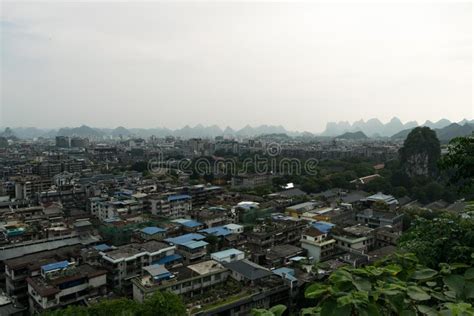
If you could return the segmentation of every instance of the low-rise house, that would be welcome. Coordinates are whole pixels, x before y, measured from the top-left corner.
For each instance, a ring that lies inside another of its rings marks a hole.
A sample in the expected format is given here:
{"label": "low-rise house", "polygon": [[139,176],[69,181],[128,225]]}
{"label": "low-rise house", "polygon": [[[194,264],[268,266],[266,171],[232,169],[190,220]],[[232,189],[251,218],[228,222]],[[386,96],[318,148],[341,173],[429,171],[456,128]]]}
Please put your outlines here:
{"label": "low-rise house", "polygon": [[152,266],[147,268],[143,276],[132,279],[133,287],[133,298],[139,302],[143,302],[146,298],[151,296],[158,291],[170,291],[176,294],[189,297],[197,294],[201,294],[208,288],[216,285],[225,282],[230,272],[220,263],[212,260],[202,262],[169,270],[161,266]]}
{"label": "low-rise house", "polygon": [[171,221],[181,226],[183,231],[191,233],[192,232],[196,232],[200,230],[205,228],[205,226],[204,224],[197,221],[190,219],[181,218]]}
{"label": "low-rise house", "polygon": [[232,248],[230,249],[229,249],[213,253],[211,253],[211,259],[221,263],[225,262],[229,263],[231,262],[240,260],[245,259],[245,253],[237,249]]}
{"label": "low-rise house", "polygon": [[233,261],[224,265],[231,271],[231,277],[238,281],[248,285],[255,285],[260,281],[270,277],[273,274],[270,270],[251,261],[246,259],[237,261]]}
{"label": "low-rise house", "polygon": [[347,227],[343,229],[342,233],[334,234],[333,233],[333,237],[336,241],[336,246],[341,249],[347,251],[351,252],[355,252],[364,254],[373,249],[375,245],[375,230],[365,226],[357,225],[355,226]]}
{"label": "low-rise house", "polygon": [[377,192],[379,193],[369,196],[362,200],[369,208],[373,206],[374,203],[382,203],[386,205],[390,208],[393,209],[397,207],[399,203],[397,199],[391,195],[386,195],[380,192]]}
{"label": "low-rise house", "polygon": [[139,233],[142,240],[146,241],[151,240],[163,240],[166,236],[166,229],[164,229],[159,227],[155,227],[151,226],[153,227],[147,227],[140,229]]}
{"label": "low-rise house", "polygon": [[271,185],[273,176],[270,174],[242,174],[240,175],[236,175],[232,177],[231,181],[231,185],[232,189],[252,189],[264,186]]}
{"label": "low-rise house", "polygon": [[40,313],[47,310],[58,308],[88,300],[93,297],[106,294],[106,271],[102,269],[98,269],[86,264],[77,266],[75,262],[61,261],[42,266],[40,275],[27,278],[30,307],[30,312],[33,314]]}
{"label": "low-rise house", "polygon": [[290,206],[286,208],[285,213],[290,216],[296,218],[301,218],[302,214],[315,210],[320,204],[319,202],[313,202],[315,201],[311,202],[306,202]]}
{"label": "low-rise house", "polygon": [[162,194],[158,195],[149,195],[145,204],[147,205],[149,210],[151,214],[164,217],[171,219],[175,219],[187,216],[192,209],[193,204],[192,202],[192,198],[190,195],[180,194]]}
{"label": "low-rise house", "polygon": [[262,252],[276,245],[287,244],[297,244],[301,238],[302,231],[307,227],[307,223],[304,221],[292,218],[288,219],[283,219],[270,222],[272,223],[259,225],[254,227],[253,231],[244,233],[247,239],[246,247],[255,252]]}
{"label": "low-rise house", "polygon": [[136,276],[141,275],[143,267],[157,263],[164,258],[175,254],[176,247],[163,242],[152,240],[144,243],[133,243],[118,247],[115,249],[104,252],[100,252],[102,265],[108,272],[108,284],[111,288],[125,290],[123,291],[131,290],[130,285],[130,280]]}
{"label": "low-rise house", "polygon": [[402,229],[403,213],[393,212],[388,212],[376,211],[372,209],[366,209],[356,214],[356,221],[362,225],[366,225],[371,228],[376,228],[388,226],[393,229],[401,231]]}
{"label": "low-rise house", "polygon": [[187,264],[199,261],[207,254],[207,249],[208,243],[204,241],[205,237],[204,235],[193,233],[182,235],[177,237],[164,239],[166,242],[172,245],[176,245],[178,253],[182,255],[185,263]]}
{"label": "low-rise house", "polygon": [[41,266],[51,263],[65,260],[78,261],[80,257],[80,252],[81,246],[77,245],[78,246],[68,246],[33,254],[26,254],[17,258],[11,259],[5,261],[5,286],[6,292],[10,297],[15,297],[17,301],[26,306],[28,305],[27,286],[26,278],[40,275]]}
{"label": "low-rise house", "polygon": [[224,227],[232,232],[232,234],[240,234],[244,232],[244,227],[241,225],[231,223],[231,224],[224,225]]}
{"label": "low-rise house", "polygon": [[326,260],[336,253],[336,249],[335,247],[336,241],[332,238],[328,236],[329,230],[325,230],[322,228],[319,229],[318,226],[313,225],[305,231],[302,236],[301,243],[301,247],[306,250],[311,262],[318,262]]}
{"label": "low-rise house", "polygon": [[265,264],[267,267],[274,268],[280,267],[289,264],[290,258],[303,255],[305,250],[299,247],[287,244],[281,244],[273,247],[269,249],[269,250],[265,255]]}
{"label": "low-rise house", "polygon": [[198,209],[193,212],[193,218],[202,223],[207,227],[211,227],[220,226],[224,225],[233,221],[230,210],[220,207],[211,207],[204,209]]}

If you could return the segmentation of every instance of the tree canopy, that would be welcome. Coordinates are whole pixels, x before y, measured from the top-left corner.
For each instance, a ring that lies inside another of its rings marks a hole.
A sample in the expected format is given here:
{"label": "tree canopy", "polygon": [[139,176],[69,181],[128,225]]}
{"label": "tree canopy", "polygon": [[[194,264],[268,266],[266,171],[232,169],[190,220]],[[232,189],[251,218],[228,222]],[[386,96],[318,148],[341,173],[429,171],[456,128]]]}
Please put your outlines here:
{"label": "tree canopy", "polygon": [[451,183],[456,185],[465,192],[473,188],[474,186],[474,136],[469,137],[462,137],[453,139],[449,144],[448,149],[448,153],[444,155],[440,162],[441,168],[447,171],[449,175]]}
{"label": "tree canopy", "polygon": [[399,241],[399,248],[404,251],[415,253],[421,263],[432,268],[437,268],[440,263],[469,263],[471,260],[471,253],[474,253],[474,220],[470,218],[463,218],[457,215],[452,215],[444,212],[440,217],[429,219],[419,217],[412,223],[412,227],[402,235]]}
{"label": "tree canopy", "polygon": [[42,316],[101,316],[105,315],[130,316],[151,316],[160,315],[179,316],[186,315],[186,309],[182,301],[176,294],[169,292],[156,292],[154,295],[147,299],[143,303],[139,303],[133,300],[125,298],[110,300],[105,300],[87,307],[83,306],[68,306],[66,309],[43,312]]}

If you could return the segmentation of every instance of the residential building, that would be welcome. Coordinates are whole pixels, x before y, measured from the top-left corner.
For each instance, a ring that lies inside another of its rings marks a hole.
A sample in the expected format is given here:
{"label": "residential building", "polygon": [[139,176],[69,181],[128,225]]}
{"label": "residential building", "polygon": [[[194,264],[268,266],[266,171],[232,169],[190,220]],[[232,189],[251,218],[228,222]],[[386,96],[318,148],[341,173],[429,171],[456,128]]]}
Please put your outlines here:
{"label": "residential building", "polygon": [[333,233],[333,237],[336,241],[336,247],[346,251],[359,253],[364,254],[373,249],[375,245],[375,230],[365,226],[358,225],[354,226],[343,228],[343,233],[337,235]]}
{"label": "residential building", "polygon": [[318,262],[326,260],[336,253],[336,249],[335,247],[336,241],[328,235],[329,230],[319,229],[314,225],[313,225],[305,231],[302,236],[301,243],[301,248],[305,249],[311,262]]}
{"label": "residential building", "polygon": [[148,209],[151,213],[151,214],[172,219],[174,219],[187,216],[192,209],[193,204],[192,201],[192,197],[189,195],[151,195],[147,197],[147,201]]}
{"label": "residential building", "polygon": [[158,263],[158,261],[164,258],[175,254],[176,246],[158,241],[153,240],[143,243],[133,243],[118,247],[115,249],[104,252],[100,252],[102,265],[108,272],[108,285],[112,288],[121,289],[125,292],[132,289],[129,288],[131,279],[142,274],[142,269],[147,266]]}
{"label": "residential building", "polygon": [[229,263],[231,262],[240,260],[245,259],[245,253],[237,249],[233,248],[229,249],[213,253],[211,253],[211,259],[221,263],[225,262]]}
{"label": "residential building", "polygon": [[177,237],[164,239],[165,241],[172,245],[176,245],[177,252],[184,258],[184,263],[188,264],[202,260],[205,255],[206,257],[208,243],[204,241],[205,237],[204,235],[193,233],[182,235]]}
{"label": "residential building", "polygon": [[145,274],[141,277],[137,277],[132,280],[133,286],[133,298],[137,301],[142,302],[148,297],[159,291],[169,291],[182,296],[192,296],[198,294],[202,294],[207,289],[218,284],[225,282],[230,272],[219,262],[213,260],[209,260],[198,263],[170,270],[168,270],[162,266],[152,266],[147,269]]}
{"label": "residential building", "polygon": [[402,224],[403,218],[403,213],[399,213],[394,211],[390,212],[376,211],[372,209],[366,209],[361,212],[357,213],[355,216],[357,222],[363,225],[366,225],[371,228],[376,228],[388,226],[394,229],[401,231],[403,223]]}
{"label": "residential building", "polygon": [[87,264],[77,265],[75,262],[63,261],[42,265],[40,275],[27,278],[30,309],[32,314],[40,313],[50,309],[61,308],[71,304],[76,304],[84,302],[93,297],[100,296],[106,294],[106,277],[107,271],[95,268]]}

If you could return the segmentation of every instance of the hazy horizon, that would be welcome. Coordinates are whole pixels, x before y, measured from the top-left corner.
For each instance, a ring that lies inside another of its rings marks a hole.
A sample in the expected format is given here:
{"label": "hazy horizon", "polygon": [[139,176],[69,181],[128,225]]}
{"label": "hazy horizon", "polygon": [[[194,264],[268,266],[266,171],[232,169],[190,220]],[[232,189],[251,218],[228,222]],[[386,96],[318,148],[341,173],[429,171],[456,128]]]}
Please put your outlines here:
{"label": "hazy horizon", "polygon": [[[205,124],[201,123],[193,124],[186,124],[175,128],[171,128],[166,126],[152,126],[148,127],[132,126],[123,125],[111,126],[96,126],[83,123],[83,124],[72,125],[68,126],[49,126],[49,127],[13,125],[0,125],[0,128],[36,128],[44,130],[58,130],[62,128],[77,128],[83,126],[87,126],[92,128],[101,129],[113,129],[121,127],[128,129],[151,129],[160,128],[174,130],[178,130],[188,126],[192,128],[202,125],[203,127],[207,127],[216,126],[223,130],[229,127],[236,131],[244,128],[249,125],[253,128],[264,126],[281,126],[290,132],[311,132],[306,130],[295,129],[291,129],[281,124],[264,124],[266,123],[252,125],[248,124],[240,126],[230,126],[228,125],[224,126],[217,124]],[[354,121],[329,121],[324,125],[320,131],[311,131],[316,134],[320,133],[324,131],[327,123],[336,122],[336,123],[343,122],[347,122],[352,124],[359,120]],[[452,121],[450,123],[458,123],[463,120],[467,119],[469,121],[474,120],[471,118],[464,118],[460,120]],[[441,120],[446,119],[445,117],[433,120],[429,120],[433,123],[436,123]],[[423,122],[417,121],[415,122],[421,127],[427,120],[421,121]],[[391,119],[385,121],[383,120],[378,120],[383,124],[389,123]],[[379,119],[377,118],[372,118],[366,119],[360,118],[365,122],[372,119]],[[400,121],[404,124],[414,121]],[[399,118],[394,116],[393,118]]]}
{"label": "hazy horizon", "polygon": [[376,118],[384,123],[397,116],[402,122],[415,121],[422,125],[427,119],[435,122],[444,117],[455,122],[474,117],[472,98],[472,3],[335,4],[327,3],[172,2],[102,2],[32,3],[3,1],[1,5],[0,31],[2,48],[0,126],[49,128],[72,127],[83,125],[102,128],[150,128],[163,127],[174,129],[197,125],[241,128],[247,125],[281,125],[291,131],[322,132],[329,121],[353,121]]}

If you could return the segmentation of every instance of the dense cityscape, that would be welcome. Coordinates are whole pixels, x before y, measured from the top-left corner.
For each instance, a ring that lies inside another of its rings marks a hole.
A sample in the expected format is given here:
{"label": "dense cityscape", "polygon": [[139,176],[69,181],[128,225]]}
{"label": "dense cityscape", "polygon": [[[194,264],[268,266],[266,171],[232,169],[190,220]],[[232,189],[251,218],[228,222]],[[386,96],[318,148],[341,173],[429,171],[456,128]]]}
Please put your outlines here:
{"label": "dense cityscape", "polygon": [[473,1],[452,1],[262,1],[244,0],[196,1],[155,0],[137,1],[0,0],[0,316],[474,316],[474,186]]}
{"label": "dense cityscape", "polygon": [[[456,262],[470,265],[473,249],[472,238],[452,240],[454,234],[471,234],[474,191],[472,185],[473,123],[465,120],[462,131],[456,122],[435,130],[425,126],[410,129],[404,137],[368,137],[361,131],[336,136],[288,135],[284,133],[243,136],[222,135],[211,138],[188,138],[176,136],[139,138],[125,128],[119,128],[108,136],[97,136],[98,129],[80,127],[54,137],[20,138],[8,127],[0,138],[0,163],[2,178],[0,189],[1,286],[0,315],[82,315],[89,309],[91,316],[126,309],[137,315],[150,314],[229,315],[279,315],[285,312],[297,315],[306,308],[316,314],[315,308],[327,308],[319,304],[312,309],[313,299],[327,282],[333,282],[339,272],[352,279],[355,290],[362,291],[372,285],[360,275],[352,277],[347,270],[380,269],[380,262],[395,270],[405,268],[395,259],[408,253],[418,256],[414,282],[434,281],[438,264]],[[405,300],[434,302],[440,299],[425,285],[414,283]],[[437,230],[436,245],[423,245],[431,229]],[[381,313],[398,312],[397,307],[377,306]],[[405,293],[387,281],[387,291]],[[358,302],[350,302],[341,307],[362,308]],[[449,220],[449,226],[429,227],[445,220]],[[446,129],[458,131],[445,140]],[[455,258],[445,257],[454,250]]]}

